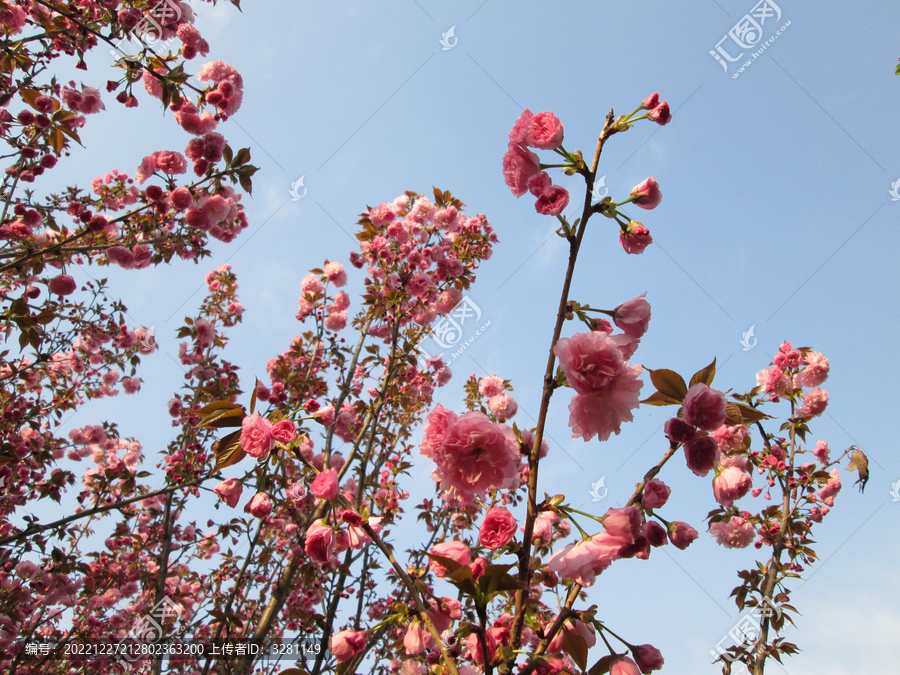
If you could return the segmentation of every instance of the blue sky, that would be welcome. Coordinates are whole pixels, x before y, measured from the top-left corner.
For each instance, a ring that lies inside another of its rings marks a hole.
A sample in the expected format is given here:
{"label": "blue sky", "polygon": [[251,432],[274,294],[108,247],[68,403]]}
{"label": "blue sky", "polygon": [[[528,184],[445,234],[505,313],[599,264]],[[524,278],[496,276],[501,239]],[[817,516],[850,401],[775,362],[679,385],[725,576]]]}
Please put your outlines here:
{"label": "blue sky", "polygon": [[[565,147],[591,155],[606,112],[627,113],[656,90],[675,112],[666,128],[645,122],[609,141],[599,169],[612,196],[620,200],[648,174],[658,178],[665,199],[654,212],[628,211],[649,226],[656,243],[640,256],[625,256],[610,220],[592,219],[580,258],[571,297],[608,309],[645,291],[654,309],[650,329],[632,361],[689,375],[717,357],[719,388],[746,392],[783,340],[815,348],[829,357],[831,403],[811,432],[839,453],[855,442],[870,456],[871,479],[864,495],[851,486],[853,475],[843,471],[844,489],[815,536],[821,558],[794,587],[799,629],[786,634],[805,651],[769,671],[793,674],[895,673],[900,654],[899,564],[900,503],[889,494],[900,473],[893,423],[898,292],[896,204],[889,191],[900,176],[900,78],[892,74],[900,52],[897,6],[880,0],[860,4],[779,2],[780,16],[762,25],[764,42],[790,22],[764,52],[734,79],[742,57],[725,72],[710,53],[755,3],[742,0],[700,0],[694,3],[573,1],[553,4],[533,1],[245,2],[242,14],[228,3],[198,7],[197,25],[213,47],[210,57],[232,63],[244,75],[245,93],[241,111],[220,128],[234,148],[249,146],[258,171],[252,197],[243,198],[252,225],[233,245],[215,245],[212,260],[136,272],[109,271],[136,324],[154,325],[162,350],[147,360],[142,394],[88,405],[68,425],[118,418],[122,434],[140,438],[149,457],[170,439],[165,403],[182,382],[174,331],[200,300],[204,274],[227,259],[238,276],[246,323],[233,330],[227,357],[240,365],[249,385],[300,329],[294,318],[301,276],[328,258],[347,262],[356,217],[365,208],[410,190],[450,189],[473,213],[485,213],[501,237],[493,258],[483,265],[470,296],[491,324],[451,367],[455,375],[438,400],[459,410],[465,376],[495,373],[513,381],[523,427],[537,414],[542,375],[567,255],[552,218],[537,216],[528,197],[516,201],[503,184],[500,165],[510,127],[523,108],[554,111],[565,124]],[[614,630],[638,643],[651,642],[662,650],[670,673],[717,673],[708,654],[740,616],[728,595],[758,551],[724,551],[706,534],[703,519],[713,503],[709,480],[693,477],[677,456],[661,476],[674,490],[664,516],[691,522],[703,535],[689,550],[656,549],[649,561],[619,561],[600,577],[589,595]],[[550,414],[551,459],[542,468],[540,491],[566,493],[572,505],[600,513],[627,500],[636,482],[667,448],[660,427],[675,409],[642,407],[622,433],[603,445],[569,438],[565,391],[555,395]],[[113,167],[131,174],[144,156],[158,149],[182,149],[189,138],[148,99],[127,112],[106,96],[105,121],[90,120],[82,136],[85,146],[51,173],[56,181],[82,185]],[[74,78],[98,86],[108,79],[111,60],[100,53]],[[602,476],[609,491],[603,502],[591,502],[590,486]],[[553,173],[554,181],[571,190],[576,205],[580,179]],[[308,192],[293,202],[288,189],[302,176]],[[426,483],[431,466],[416,466],[410,485]],[[758,344],[745,351],[739,340],[752,325]],[[453,26],[457,43],[445,50],[439,40]],[[720,44],[734,57],[741,51],[730,38]],[[361,288],[362,275],[351,269],[351,287]]]}

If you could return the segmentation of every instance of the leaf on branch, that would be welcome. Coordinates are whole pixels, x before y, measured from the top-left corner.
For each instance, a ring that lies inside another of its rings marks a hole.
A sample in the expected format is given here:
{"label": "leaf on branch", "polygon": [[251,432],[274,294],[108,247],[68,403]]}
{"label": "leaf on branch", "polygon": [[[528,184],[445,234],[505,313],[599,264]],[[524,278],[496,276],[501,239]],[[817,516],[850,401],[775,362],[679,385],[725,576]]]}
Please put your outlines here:
{"label": "leaf on branch", "polygon": [[243,409],[239,405],[232,408],[222,408],[212,411],[201,420],[196,426],[201,427],[215,428],[238,427],[242,425],[242,422],[246,415]]}
{"label": "leaf on branch", "polygon": [[674,399],[659,392],[656,392],[644,400],[640,401],[640,403],[650,405],[659,406],[680,405],[681,401]]}
{"label": "leaf on branch", "polygon": [[580,635],[574,632],[561,628],[563,635],[563,644],[566,651],[573,659],[580,669],[584,670],[587,665],[588,651],[588,647],[584,638]]}
{"label": "leaf on branch", "polygon": [[728,402],[726,406],[726,424],[734,426],[737,425],[751,423],[767,419],[772,419],[772,417],[751,406],[739,403]]}
{"label": "leaf on branch", "polygon": [[230,433],[222,438],[215,442],[212,448],[216,462],[214,472],[218,470],[238,463],[246,456],[246,452],[241,448],[240,441],[240,430]]}
{"label": "leaf on branch", "polygon": [[681,376],[677,373],[671,370],[665,369],[655,369],[645,368],[650,374],[652,382],[659,392],[679,403],[683,402],[684,398],[687,393],[687,386]]}
{"label": "leaf on branch", "polygon": [[616,656],[617,655],[607,655],[602,658],[593,665],[588,672],[591,675],[604,675],[609,672]]}
{"label": "leaf on branch", "polygon": [[716,359],[714,358],[712,362],[706,367],[698,371],[691,377],[689,387],[691,387],[698,383],[706,384],[709,388],[712,384],[716,373]]}
{"label": "leaf on branch", "polygon": [[486,601],[490,601],[491,598],[498,593],[508,591],[517,591],[523,588],[516,579],[508,574],[509,570],[515,566],[511,564],[505,565],[488,565],[485,569],[483,574],[477,581],[478,590],[484,595]]}
{"label": "leaf on branch", "polygon": [[257,393],[259,385],[259,380],[256,378],[253,391],[251,396],[250,409],[250,415],[254,414],[257,397]]}

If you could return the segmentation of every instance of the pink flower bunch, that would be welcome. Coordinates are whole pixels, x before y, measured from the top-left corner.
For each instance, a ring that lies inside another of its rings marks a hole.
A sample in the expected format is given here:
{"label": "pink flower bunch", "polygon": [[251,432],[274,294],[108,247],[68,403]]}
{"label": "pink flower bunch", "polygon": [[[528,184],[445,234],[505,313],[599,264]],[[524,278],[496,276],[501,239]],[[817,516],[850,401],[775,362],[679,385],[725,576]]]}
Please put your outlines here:
{"label": "pink flower bunch", "polygon": [[187,163],[184,157],[181,153],[173,151],[158,151],[144,158],[135,173],[135,179],[139,184],[143,184],[152,174],[158,170],[165,174],[170,175],[182,174],[186,173],[187,167]]}
{"label": "pink flower bunch", "polygon": [[804,360],[806,367],[801,370],[794,378],[794,387],[800,387],[813,388],[818,387],[825,382],[828,376],[830,368],[828,360],[822,353],[814,351],[810,351],[805,354]]}
{"label": "pink flower bunch", "polygon": [[106,108],[102,102],[99,91],[95,88],[82,86],[81,92],[74,89],[75,83],[70,81],[69,87],[62,87],[62,97],[65,104],[70,110],[80,112],[84,114],[94,114]]}
{"label": "pink flower bunch", "polygon": [[[409,193],[371,209],[361,219],[360,252],[351,253],[350,260],[354,267],[367,269],[366,295],[372,302],[385,307],[383,323],[372,326],[369,333],[390,342],[395,317],[403,327],[412,321],[422,326],[428,325],[437,319],[438,314],[452,311],[462,299],[461,281],[471,278],[471,272],[478,261],[490,258],[496,235],[484,216],[468,217],[454,204],[445,204],[440,208],[426,197]],[[338,272],[331,281],[337,285],[345,278]]]}
{"label": "pink flower bunch", "polygon": [[802,404],[797,410],[798,416],[813,417],[820,416],[825,410],[827,406],[829,398],[827,391],[820,388],[809,391],[803,398]]}
{"label": "pink flower bunch", "polygon": [[596,434],[601,442],[607,440],[612,433],[620,434],[622,421],[633,421],[632,410],[638,407],[640,391],[643,383],[638,379],[643,370],[641,366],[630,366],[627,360],[636,348],[637,340],[631,336],[612,336],[603,329],[586,333],[578,333],[570,338],[562,338],[552,347],[569,384],[577,393],[569,404],[570,413],[569,424],[573,431],[573,437],[580,437],[589,442]]}
{"label": "pink flower bunch", "polygon": [[[605,516],[603,524],[606,531],[576,543],[568,545],[556,552],[547,563],[549,569],[563,578],[573,580],[583,586],[590,587],[596,576],[603,572],[613,561],[623,557],[645,557],[649,555],[649,544],[643,534],[643,518],[640,510],[634,507],[626,507],[621,509],[610,509]],[[646,555],[638,554],[646,547]]]}
{"label": "pink flower bunch", "polygon": [[[218,125],[218,118],[207,110],[200,114],[198,108],[188,101],[182,101],[175,113],[175,121],[187,132],[199,136],[207,134],[215,130]],[[144,80],[149,92],[154,87],[161,92],[153,95],[160,97],[162,93],[155,79],[149,75],[149,71],[145,71]]]}
{"label": "pink flower bunch", "polygon": [[726,521],[721,521],[714,523],[710,526],[710,532],[719,544],[727,548],[745,548],[751,544],[755,536],[755,529],[752,522],[747,521],[743,516],[735,516]]}
{"label": "pink flower bunch", "polygon": [[192,139],[186,148],[185,153],[194,163],[193,167],[195,175],[199,177],[204,176],[210,166],[220,162],[223,156],[223,151],[226,144],[226,140],[221,134],[214,132],[209,132],[197,138]]}
{"label": "pink flower bunch", "polygon": [[183,45],[181,49],[182,55],[187,60],[193,59],[197,55],[206,56],[210,48],[208,42],[201,36],[199,32],[193,25],[187,23],[183,23],[178,26],[177,32],[177,37],[182,41]]}
{"label": "pink flower bunch", "polygon": [[666,101],[659,101],[659,93],[653,93],[641,103],[641,109],[648,110],[647,118],[663,126],[669,123],[672,117],[670,110],[669,105]]}
{"label": "pink flower bunch", "polygon": [[423,441],[420,446],[420,453],[434,461],[437,466],[432,475],[433,480],[439,484],[445,499],[458,499],[466,502],[482,496],[488,491],[494,489],[513,489],[519,486],[518,470],[521,458],[516,437],[509,427],[493,423],[485,414],[475,411],[459,416],[439,405],[427,416]]}
{"label": "pink flower bunch", "polygon": [[540,170],[540,162],[536,154],[526,148],[531,147],[546,150],[554,150],[561,147],[563,139],[563,126],[558,117],[550,112],[541,112],[535,115],[527,108],[519,117],[509,135],[510,139],[507,152],[503,159],[503,171],[506,184],[515,196],[520,197],[527,191],[537,198],[535,208],[539,214],[555,216],[561,214],[569,203],[569,193],[563,188],[553,184],[548,174]]}
{"label": "pink flower bunch", "polygon": [[228,64],[217,60],[205,64],[198,70],[196,77],[203,82],[210,81],[217,86],[204,95],[205,102],[215,106],[218,111],[216,117],[223,120],[236,113],[242,103],[243,79],[239,72]]}

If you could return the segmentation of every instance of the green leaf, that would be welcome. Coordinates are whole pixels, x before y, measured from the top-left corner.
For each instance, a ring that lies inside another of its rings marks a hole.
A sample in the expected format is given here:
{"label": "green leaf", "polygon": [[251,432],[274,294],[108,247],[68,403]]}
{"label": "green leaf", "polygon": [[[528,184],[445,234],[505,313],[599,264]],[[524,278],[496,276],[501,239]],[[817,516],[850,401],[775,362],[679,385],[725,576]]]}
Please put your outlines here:
{"label": "green leaf", "polygon": [[687,391],[687,386],[681,376],[672,370],[664,369],[654,370],[646,367],[646,369],[650,374],[651,380],[659,392],[670,398],[676,400],[679,404],[683,401]]}
{"label": "green leaf", "polygon": [[698,383],[706,384],[709,388],[712,384],[716,373],[716,361],[715,357],[710,364],[696,373],[691,377],[689,387],[691,387]]}

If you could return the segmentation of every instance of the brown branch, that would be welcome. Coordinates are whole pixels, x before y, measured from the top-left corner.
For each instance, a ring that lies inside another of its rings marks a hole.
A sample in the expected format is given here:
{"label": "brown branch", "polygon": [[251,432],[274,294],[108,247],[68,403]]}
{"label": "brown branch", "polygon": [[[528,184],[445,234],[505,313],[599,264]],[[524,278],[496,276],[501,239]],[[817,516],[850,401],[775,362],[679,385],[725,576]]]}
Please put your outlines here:
{"label": "brown branch", "polygon": [[[537,487],[540,452],[549,405],[555,385],[554,373],[555,357],[553,349],[560,337],[568,311],[569,293],[579,250],[592,212],[591,200],[594,180],[601,153],[606,140],[614,133],[613,126],[614,113],[611,109],[606,118],[606,122],[599,137],[590,174],[586,176],[586,192],[582,218],[576,237],[569,237],[570,249],[569,260],[561,295],[545,373],[543,391],[537,425],[529,458],[529,476],[526,519],[524,527],[523,544],[519,552],[519,568],[518,579],[522,587],[516,594],[516,609],[511,635],[512,650],[518,649],[521,644],[521,634],[524,623],[524,604],[531,577],[530,563],[531,541],[535,519],[537,515]],[[509,672],[505,663],[502,672]]]}

